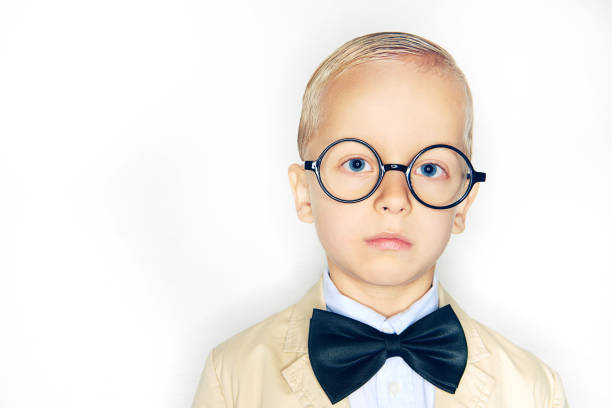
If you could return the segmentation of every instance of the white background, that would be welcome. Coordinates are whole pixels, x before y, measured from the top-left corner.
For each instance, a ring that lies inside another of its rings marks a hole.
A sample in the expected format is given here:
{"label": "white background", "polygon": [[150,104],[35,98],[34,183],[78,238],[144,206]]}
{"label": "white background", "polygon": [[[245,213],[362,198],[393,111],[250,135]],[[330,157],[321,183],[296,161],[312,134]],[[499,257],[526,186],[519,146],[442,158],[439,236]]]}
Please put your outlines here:
{"label": "white background", "polygon": [[535,354],[560,373],[571,407],[597,407],[609,403],[612,331],[610,284],[612,271],[611,114],[612,4],[604,1],[559,2],[415,1],[263,1],[215,2],[162,0],[58,1],[3,1],[0,5],[0,407],[189,407],[209,349],[226,338],[297,301],[322,273],[326,261],[313,226],[297,220],[287,177],[288,164],[299,161],[296,141],[302,94],[312,72],[336,47],[357,36],[378,31],[403,31],[422,35],[448,49],[468,77],[475,101],[474,166],[488,175],[470,211],[466,233],[453,236],[438,265],[440,280],[468,314]]}

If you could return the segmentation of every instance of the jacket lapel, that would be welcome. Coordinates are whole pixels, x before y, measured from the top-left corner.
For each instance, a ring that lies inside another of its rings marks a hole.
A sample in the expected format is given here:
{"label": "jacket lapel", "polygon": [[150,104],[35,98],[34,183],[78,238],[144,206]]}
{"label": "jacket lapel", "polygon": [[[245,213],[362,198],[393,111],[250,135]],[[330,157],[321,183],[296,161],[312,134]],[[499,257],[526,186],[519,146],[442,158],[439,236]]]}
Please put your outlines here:
{"label": "jacket lapel", "polygon": [[[312,369],[308,356],[308,331],[313,308],[325,310],[326,306],[323,295],[323,275],[319,280],[303,297],[294,307],[290,318],[283,348],[283,352],[297,353],[297,358],[280,372],[303,407],[324,408],[349,408],[348,396],[333,406],[319,384]],[[468,347],[468,359],[466,368],[454,395],[437,388],[435,392],[435,408],[482,408],[486,406],[495,383],[495,379],[474,364],[479,361],[488,358],[490,355],[470,317],[462,310],[438,281],[439,308],[450,303],[464,330]]]}
{"label": "jacket lapel", "polygon": [[475,363],[490,357],[490,353],[483,342],[473,321],[457,304],[455,300],[448,294],[439,281],[438,282],[439,307],[450,304],[453,310],[457,316],[463,328],[468,348],[468,356],[466,368],[457,388],[454,394],[448,393],[438,388],[435,391],[435,408],[455,408],[459,407],[476,408],[483,408],[487,406],[491,393],[494,388],[495,380],[492,376],[481,369]]}
{"label": "jacket lapel", "polygon": [[348,397],[333,405],[319,384],[313,371],[308,356],[308,334],[313,308],[326,309],[323,293],[323,281],[322,276],[319,280],[304,296],[295,306],[289,320],[287,333],[283,348],[284,352],[298,353],[298,358],[291,364],[282,370],[282,374],[303,407],[310,407],[317,408],[332,407],[349,408]]}

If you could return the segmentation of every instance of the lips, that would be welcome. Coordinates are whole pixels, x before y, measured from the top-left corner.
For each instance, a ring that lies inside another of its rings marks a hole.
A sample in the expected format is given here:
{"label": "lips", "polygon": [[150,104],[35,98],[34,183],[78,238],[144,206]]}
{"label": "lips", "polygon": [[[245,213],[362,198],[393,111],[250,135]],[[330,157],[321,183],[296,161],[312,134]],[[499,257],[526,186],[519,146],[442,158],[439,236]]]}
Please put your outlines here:
{"label": "lips", "polygon": [[412,244],[404,235],[397,233],[393,233],[385,232],[366,238],[366,242],[368,246],[375,248],[384,249],[392,249],[397,250],[402,249],[406,249],[411,248]]}

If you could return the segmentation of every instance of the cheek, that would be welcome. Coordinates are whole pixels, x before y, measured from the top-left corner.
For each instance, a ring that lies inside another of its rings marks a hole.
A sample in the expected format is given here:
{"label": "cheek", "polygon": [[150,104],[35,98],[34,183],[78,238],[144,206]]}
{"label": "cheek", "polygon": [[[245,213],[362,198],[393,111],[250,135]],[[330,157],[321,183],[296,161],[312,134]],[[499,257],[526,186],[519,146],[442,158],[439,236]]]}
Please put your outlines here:
{"label": "cheek", "polygon": [[352,210],[349,204],[339,203],[326,196],[324,197],[319,197],[311,201],[316,230],[320,241],[322,245],[328,253],[334,253],[342,249],[346,244],[360,235],[359,229],[354,220],[359,218]]}
{"label": "cheek", "polygon": [[421,228],[424,247],[428,249],[437,257],[443,252],[450,238],[454,216],[454,212],[450,211],[441,211],[434,213],[430,213],[422,218],[424,220]]}

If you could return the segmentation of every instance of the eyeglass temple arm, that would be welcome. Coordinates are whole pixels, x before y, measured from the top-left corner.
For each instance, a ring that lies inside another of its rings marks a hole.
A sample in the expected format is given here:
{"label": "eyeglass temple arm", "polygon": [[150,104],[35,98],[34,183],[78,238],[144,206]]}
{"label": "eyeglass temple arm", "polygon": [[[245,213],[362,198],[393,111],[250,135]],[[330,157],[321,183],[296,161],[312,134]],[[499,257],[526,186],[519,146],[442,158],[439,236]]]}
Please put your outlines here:
{"label": "eyeglass temple arm", "polygon": [[[484,182],[486,179],[486,173],[484,172],[480,172],[474,171],[473,174],[473,182],[475,183],[480,182]],[[470,178],[470,174],[467,174],[467,178]]]}
{"label": "eyeglass temple arm", "polygon": [[314,172],[316,165],[316,161],[305,161],[304,164],[304,168],[307,170],[313,170]]}

